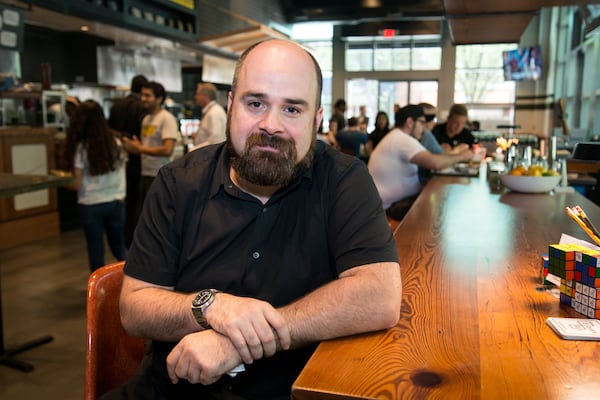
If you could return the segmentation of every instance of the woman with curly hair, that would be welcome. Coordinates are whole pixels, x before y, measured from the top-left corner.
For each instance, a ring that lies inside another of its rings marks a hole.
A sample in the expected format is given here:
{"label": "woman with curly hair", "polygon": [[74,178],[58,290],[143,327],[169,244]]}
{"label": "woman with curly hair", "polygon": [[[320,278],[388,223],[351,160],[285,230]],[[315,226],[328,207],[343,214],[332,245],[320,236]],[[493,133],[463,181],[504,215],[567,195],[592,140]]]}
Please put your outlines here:
{"label": "woman with curly hair", "polygon": [[121,141],[117,137],[117,133],[109,128],[101,106],[95,100],[85,100],[74,112],[67,133],[67,167],[72,171],[74,180],[69,188],[77,191],[79,212],[87,243],[88,256],[90,270],[93,271],[105,264],[103,236],[105,232],[112,255],[118,260],[125,260],[124,232],[125,210],[124,200],[125,196],[125,159]]}

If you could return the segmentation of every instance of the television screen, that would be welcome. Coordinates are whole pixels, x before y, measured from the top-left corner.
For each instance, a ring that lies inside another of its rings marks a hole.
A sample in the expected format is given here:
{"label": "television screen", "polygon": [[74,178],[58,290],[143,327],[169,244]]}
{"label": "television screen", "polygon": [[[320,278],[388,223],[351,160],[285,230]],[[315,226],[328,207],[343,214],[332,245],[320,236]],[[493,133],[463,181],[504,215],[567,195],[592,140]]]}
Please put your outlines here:
{"label": "television screen", "polygon": [[542,78],[542,63],[540,45],[535,45],[537,46],[525,47],[503,52],[503,60],[504,76],[505,80],[525,81],[526,80],[537,80]]}

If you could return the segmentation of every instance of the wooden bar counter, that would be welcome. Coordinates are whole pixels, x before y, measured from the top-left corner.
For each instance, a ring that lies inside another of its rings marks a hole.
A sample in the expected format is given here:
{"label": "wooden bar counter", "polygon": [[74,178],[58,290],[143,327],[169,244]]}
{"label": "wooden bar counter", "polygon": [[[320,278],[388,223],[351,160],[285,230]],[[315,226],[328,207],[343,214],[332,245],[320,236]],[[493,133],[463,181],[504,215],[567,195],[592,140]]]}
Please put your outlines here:
{"label": "wooden bar counter", "polygon": [[398,324],[389,330],[329,341],[321,344],[293,386],[292,398],[297,400],[316,399],[581,399],[596,398],[600,392],[600,342],[562,341],[544,322],[550,316],[584,317],[559,303],[559,299],[543,289],[540,281],[541,253],[547,253],[548,244],[559,243],[561,232],[590,241],[580,227],[565,214],[564,207],[580,205],[596,225],[600,225],[600,208],[577,193],[518,194],[490,185],[484,178],[434,177],[425,188],[395,233],[400,259],[403,284],[402,312]]}

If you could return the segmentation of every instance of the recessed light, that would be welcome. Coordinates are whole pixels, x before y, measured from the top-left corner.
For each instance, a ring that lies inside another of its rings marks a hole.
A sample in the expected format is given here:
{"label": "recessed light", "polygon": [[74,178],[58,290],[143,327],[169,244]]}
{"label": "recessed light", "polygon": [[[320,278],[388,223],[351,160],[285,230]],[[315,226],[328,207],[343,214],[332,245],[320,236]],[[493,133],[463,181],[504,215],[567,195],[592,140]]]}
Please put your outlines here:
{"label": "recessed light", "polygon": [[81,31],[85,32],[89,31],[89,27],[86,25],[82,25],[80,28]]}

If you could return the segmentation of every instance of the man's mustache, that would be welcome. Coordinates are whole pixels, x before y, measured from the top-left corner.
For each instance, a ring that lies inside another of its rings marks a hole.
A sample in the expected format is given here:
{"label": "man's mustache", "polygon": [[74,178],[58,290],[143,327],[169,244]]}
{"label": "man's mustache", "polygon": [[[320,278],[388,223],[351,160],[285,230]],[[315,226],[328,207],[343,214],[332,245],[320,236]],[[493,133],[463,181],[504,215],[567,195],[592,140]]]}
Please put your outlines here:
{"label": "man's mustache", "polygon": [[271,135],[265,132],[259,132],[261,133],[256,133],[249,136],[246,144],[246,148],[249,149],[255,146],[270,147],[279,150],[286,150],[290,148],[293,144],[290,139],[285,139],[277,135]]}

